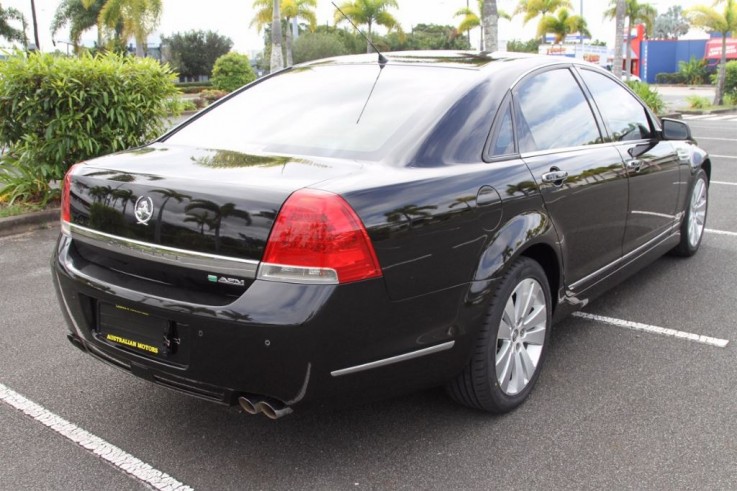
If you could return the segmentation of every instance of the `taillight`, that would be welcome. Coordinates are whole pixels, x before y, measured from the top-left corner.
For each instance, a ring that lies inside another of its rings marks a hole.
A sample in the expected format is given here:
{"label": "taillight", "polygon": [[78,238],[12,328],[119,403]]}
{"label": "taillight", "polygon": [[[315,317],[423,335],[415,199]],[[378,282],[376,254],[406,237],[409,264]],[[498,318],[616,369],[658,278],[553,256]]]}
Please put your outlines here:
{"label": "taillight", "polygon": [[304,189],[293,193],[286,201],[278,215],[268,240],[263,260],[258,273],[259,279],[300,283],[326,283],[330,284],[345,283],[380,277],[382,273],[374,249],[362,222],[347,202],[338,195],[324,191]]}
{"label": "taillight", "polygon": [[72,165],[65,175],[63,183],[61,201],[61,224],[62,232],[68,233],[68,224],[71,223],[71,181],[73,173],[76,167],[80,165],[80,163]]}

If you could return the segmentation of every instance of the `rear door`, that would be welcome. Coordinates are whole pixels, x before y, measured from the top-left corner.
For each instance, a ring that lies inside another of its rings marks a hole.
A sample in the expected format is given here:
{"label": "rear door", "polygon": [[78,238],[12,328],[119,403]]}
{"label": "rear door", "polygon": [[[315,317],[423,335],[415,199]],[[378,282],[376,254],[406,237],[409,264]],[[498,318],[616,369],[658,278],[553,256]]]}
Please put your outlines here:
{"label": "rear door", "polygon": [[627,179],[621,156],[615,146],[603,140],[600,127],[580,85],[568,67],[556,67],[532,74],[518,84],[513,91],[515,103],[515,129],[521,155],[534,176],[561,240],[567,284],[575,289],[582,288],[597,277],[594,273],[616,263],[621,258],[628,199]]}
{"label": "rear door", "polygon": [[579,68],[579,73],[592,96],[605,124],[610,141],[614,142],[624,161],[629,179],[629,203],[623,247],[624,254],[655,244],[669,234],[677,219],[676,215],[680,186],[680,173],[678,157],[672,143],[658,139],[648,112],[638,100],[616,81],[605,75],[586,68]]}

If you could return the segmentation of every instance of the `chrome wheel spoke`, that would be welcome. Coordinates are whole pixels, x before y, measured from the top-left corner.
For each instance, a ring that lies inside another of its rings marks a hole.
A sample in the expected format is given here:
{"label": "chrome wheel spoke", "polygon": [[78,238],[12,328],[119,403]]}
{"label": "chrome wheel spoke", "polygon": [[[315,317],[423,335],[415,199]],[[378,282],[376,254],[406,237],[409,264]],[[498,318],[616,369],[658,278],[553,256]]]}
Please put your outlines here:
{"label": "chrome wheel spoke", "polygon": [[520,363],[523,369],[524,374],[525,385],[531,379],[534,374],[536,368],[536,364],[531,358],[526,349],[521,349],[519,353],[519,357]]}
{"label": "chrome wheel spoke", "polygon": [[546,329],[544,325],[541,327],[537,327],[531,330],[527,331],[523,339],[524,342],[530,344],[541,346],[543,345],[545,341]]}
{"label": "chrome wheel spoke", "polygon": [[496,357],[496,370],[497,378],[503,391],[507,392],[509,384],[509,372],[512,362],[514,348],[511,342],[502,343],[502,347],[498,349]]}
{"label": "chrome wheel spoke", "polygon": [[546,321],[547,313],[543,303],[542,305],[536,305],[534,310],[530,313],[524,321],[523,325],[526,330],[529,330],[538,326]]}

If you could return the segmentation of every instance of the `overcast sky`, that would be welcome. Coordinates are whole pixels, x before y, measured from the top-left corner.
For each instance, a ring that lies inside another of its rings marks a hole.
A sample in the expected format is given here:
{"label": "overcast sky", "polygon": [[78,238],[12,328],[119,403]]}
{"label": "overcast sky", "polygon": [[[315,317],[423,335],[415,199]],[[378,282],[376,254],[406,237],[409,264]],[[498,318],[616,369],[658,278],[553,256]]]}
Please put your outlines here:
{"label": "overcast sky", "polygon": [[[158,45],[158,34],[168,35],[192,29],[213,30],[234,40],[234,49],[248,54],[263,49],[262,36],[249,26],[255,10],[251,8],[252,0],[209,0],[205,2],[190,0],[163,0],[163,14],[158,32],[151,37],[150,44]],[[394,12],[405,30],[410,31],[413,24],[430,23],[455,25],[460,21],[452,15],[460,8],[466,6],[466,0],[398,0],[400,8]],[[593,37],[614,44],[614,21],[603,20],[603,12],[609,4],[609,0],[572,0],[576,13],[580,13],[581,5]],[[50,33],[50,25],[59,0],[36,0],[41,48],[47,51],[53,50]],[[535,36],[537,22],[534,20],[524,27],[519,17],[510,22],[501,19],[499,26],[501,40],[519,39],[526,40]],[[681,0],[677,1],[651,0],[650,3],[662,13],[676,3],[685,7],[699,3],[711,5],[713,0]],[[334,9],[329,0],[318,0],[318,22],[322,24],[333,22]],[[3,7],[14,7],[22,11],[30,21],[30,0],[0,0]],[[517,4],[517,0],[497,0],[499,8],[511,13]],[[56,41],[68,41],[68,33],[63,32],[56,35]],[[478,48],[478,28],[472,34],[472,43]],[[83,38],[92,43],[96,37],[93,31]],[[476,5],[476,0],[470,0],[472,6]],[[29,39],[34,36],[29,28]],[[59,44],[59,48],[64,50],[64,44]]]}

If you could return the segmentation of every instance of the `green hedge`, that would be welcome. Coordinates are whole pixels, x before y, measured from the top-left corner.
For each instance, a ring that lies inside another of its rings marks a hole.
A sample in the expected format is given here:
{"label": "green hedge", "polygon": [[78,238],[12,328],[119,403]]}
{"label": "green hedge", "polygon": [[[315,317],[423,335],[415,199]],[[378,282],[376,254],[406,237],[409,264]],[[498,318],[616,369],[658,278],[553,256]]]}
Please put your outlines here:
{"label": "green hedge", "polygon": [[[167,110],[167,101],[178,93],[175,84],[176,77],[167,66],[163,66],[153,59],[110,54],[73,58],[41,53],[33,53],[29,55],[17,54],[0,64],[0,146],[8,147],[0,169],[0,186],[33,167],[53,179],[60,179],[68,167],[79,161],[143,144],[162,133]],[[0,195],[9,193],[6,188]]]}

